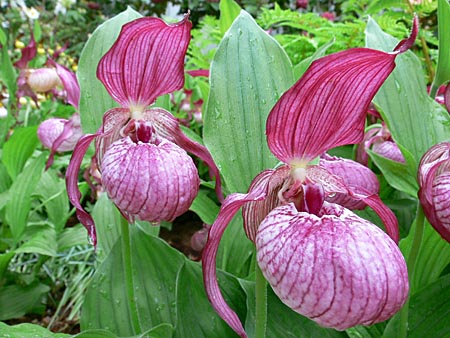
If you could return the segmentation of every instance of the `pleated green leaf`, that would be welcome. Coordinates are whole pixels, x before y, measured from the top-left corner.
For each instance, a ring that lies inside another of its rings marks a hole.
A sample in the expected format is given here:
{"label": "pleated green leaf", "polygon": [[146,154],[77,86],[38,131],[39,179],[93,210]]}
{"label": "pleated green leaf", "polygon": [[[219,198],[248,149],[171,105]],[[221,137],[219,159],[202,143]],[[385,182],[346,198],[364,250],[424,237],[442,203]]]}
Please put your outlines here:
{"label": "pleated green leaf", "polygon": [[[441,106],[428,96],[420,59],[409,51],[396,57],[396,68],[380,89],[374,100],[375,104],[381,108],[381,114],[386,122],[394,140],[412,154],[414,161],[412,168],[415,173],[418,163],[423,154],[433,145],[448,138],[450,134],[450,116]],[[383,32],[374,20],[370,19],[366,28],[366,46],[372,48],[391,52],[398,42],[398,40]]]}
{"label": "pleated green leaf", "polygon": [[[313,337],[330,338],[344,338],[348,337],[344,332],[340,332],[333,329],[329,329],[321,327],[309,319],[296,313],[280,301],[273,291],[270,286],[267,286],[267,299],[268,305],[266,337],[301,338]],[[250,338],[254,336],[255,310],[255,297],[254,292],[256,283],[247,281],[240,280],[240,284],[245,291],[247,298],[247,305],[248,311],[245,323],[245,328]]]}
{"label": "pleated green leaf", "polygon": [[213,223],[219,211],[219,208],[215,201],[208,197],[208,191],[201,189],[191,205],[190,210],[196,213],[201,219],[204,223],[209,224]]}
{"label": "pleated green leaf", "polygon": [[42,204],[46,209],[49,220],[54,226],[58,233],[63,228],[69,216],[69,202],[66,190],[66,185],[64,179],[59,178],[56,171],[50,168],[42,175],[36,190],[40,198]]}
{"label": "pleated green leaf", "polygon": [[[178,322],[174,337],[179,338],[220,337],[228,337],[226,338],[238,337],[234,332],[216,313],[206,297],[206,293],[203,287],[202,274],[200,265],[194,262],[186,261],[178,276],[177,291],[177,318]],[[224,296],[228,303],[243,320],[246,313],[245,298],[245,294],[241,288],[237,279],[231,275],[218,271],[218,278]]]}
{"label": "pleated green leaf", "polygon": [[402,163],[397,162],[386,158],[377,154],[369,149],[366,150],[372,160],[377,166],[381,171],[389,184],[396,189],[400,190],[415,198],[417,197],[418,188],[418,184],[415,176],[412,175],[407,165]]}
{"label": "pleated green leaf", "polygon": [[226,34],[225,33],[239,14],[241,10],[241,7],[233,0],[221,0],[219,5],[220,11],[220,18],[219,23],[222,34]]}
{"label": "pleated green leaf", "polygon": [[32,160],[17,177],[13,183],[9,191],[9,200],[5,207],[6,211],[5,218],[10,227],[14,239],[18,241],[25,229],[31,205],[31,196],[34,191],[39,180],[44,170],[46,158],[46,154],[42,153],[40,156]]}
{"label": "pleated green leaf", "polygon": [[210,151],[222,174],[226,185],[230,192],[246,192],[253,178],[264,169],[271,168],[278,162],[269,151],[265,135],[265,124],[269,112],[282,93],[294,82],[292,68],[288,56],[276,41],[260,28],[247,12],[242,11],[225,35],[219,46],[212,63],[210,77],[210,93],[204,117],[204,142]]}
{"label": "pleated green leaf", "polygon": [[[130,224],[130,234],[129,253],[123,244],[123,240],[118,241],[96,273],[88,289],[82,311],[81,325],[82,330],[93,329],[106,329],[119,336],[134,336],[150,329],[157,325],[165,323],[176,323],[176,301],[175,294],[177,274],[184,262],[184,258],[181,253],[170,247],[159,238],[146,235],[135,227]],[[130,257],[130,263],[123,258]]]}
{"label": "pleated green leaf", "polygon": [[438,29],[439,47],[439,51],[437,67],[434,81],[433,82],[431,90],[432,97],[437,91],[440,85],[450,80],[450,3],[446,0],[438,0],[438,9],[437,13],[438,17]]}
{"label": "pleated green leaf", "polygon": [[94,133],[100,127],[104,113],[111,108],[119,106],[109,95],[103,85],[96,77],[96,72],[99,61],[104,54],[108,51],[119,35],[122,25],[142,16],[140,14],[129,7],[128,9],[99,26],[91,36],[84,47],[79,60],[77,75],[81,93],[80,100],[80,113],[82,126],[85,133]]}
{"label": "pleated green leaf", "polygon": [[450,313],[450,276],[448,274],[436,280],[433,284],[428,285],[412,296],[409,317],[409,323],[408,338],[439,337],[450,337],[450,327],[449,323]]}
{"label": "pleated green leaf", "polygon": [[[426,220],[422,241],[415,266],[414,273],[410,278],[410,286],[412,294],[420,288],[436,281],[450,262],[450,246],[434,229]],[[415,233],[415,224],[413,224],[410,233],[410,235],[400,242],[400,247],[405,256],[408,257],[409,251],[413,241],[413,237]]]}
{"label": "pleated green leaf", "polygon": [[20,317],[30,312],[34,309],[44,310],[45,308],[41,302],[42,295],[50,291],[50,287],[43,284],[38,284],[24,287],[16,284],[14,285],[3,286],[0,290],[0,320],[5,320]]}
{"label": "pleated green leaf", "polygon": [[[57,255],[57,248],[56,233],[55,229],[47,225],[43,226],[35,226],[27,228],[26,236],[26,240],[19,248],[14,251],[17,253],[36,253],[42,255],[49,256],[53,256],[53,257]],[[29,234],[27,233],[32,232]]]}
{"label": "pleated green leaf", "polygon": [[14,179],[22,170],[26,162],[33,153],[39,142],[37,135],[37,126],[31,126],[33,127],[16,128],[12,136],[4,145],[2,156],[2,161],[10,177]]}
{"label": "pleated green leaf", "polygon": [[39,325],[26,323],[21,324],[12,326],[0,322],[0,331],[4,336],[6,338],[38,338],[36,337],[43,338],[67,338],[72,336],[68,334],[58,333],[54,333],[43,327]]}

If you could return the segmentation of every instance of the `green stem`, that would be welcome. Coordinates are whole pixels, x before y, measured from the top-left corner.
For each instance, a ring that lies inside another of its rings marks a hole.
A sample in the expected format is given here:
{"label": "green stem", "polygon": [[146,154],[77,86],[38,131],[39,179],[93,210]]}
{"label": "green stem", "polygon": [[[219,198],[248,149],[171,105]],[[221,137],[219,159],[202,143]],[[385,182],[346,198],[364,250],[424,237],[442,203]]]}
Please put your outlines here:
{"label": "green stem", "polygon": [[[411,281],[413,277],[416,263],[422,241],[424,230],[424,223],[425,219],[423,210],[421,205],[419,205],[417,210],[416,221],[413,240],[407,260],[408,273]],[[409,297],[402,309],[400,313],[400,324],[398,338],[406,338],[408,333],[408,327],[409,305],[410,297]]]}
{"label": "green stem", "polygon": [[141,333],[141,330],[138,312],[134,287],[132,271],[131,243],[130,232],[130,227],[127,220],[122,216],[121,225],[121,234],[122,254],[124,271],[125,281],[125,285],[128,301],[130,312],[131,319],[135,335]]}
{"label": "green stem", "polygon": [[267,282],[260,269],[257,263],[256,265],[256,277],[255,294],[256,298],[255,325],[255,338],[266,338],[267,314]]}

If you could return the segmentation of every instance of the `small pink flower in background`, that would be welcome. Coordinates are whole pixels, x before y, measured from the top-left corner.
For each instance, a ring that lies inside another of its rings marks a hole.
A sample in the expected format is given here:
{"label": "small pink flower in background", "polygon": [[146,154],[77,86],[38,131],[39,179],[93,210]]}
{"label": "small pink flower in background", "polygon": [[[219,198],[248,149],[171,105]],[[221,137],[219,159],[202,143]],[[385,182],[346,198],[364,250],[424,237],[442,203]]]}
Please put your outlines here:
{"label": "small pink flower in background", "polygon": [[296,0],[296,8],[299,9],[307,9],[309,0]]}
{"label": "small pink flower in background", "polygon": [[397,144],[393,141],[391,134],[386,125],[383,123],[379,126],[372,126],[365,134],[363,142],[358,146],[357,153],[357,161],[365,165],[369,164],[368,163],[368,155],[365,149],[369,149],[371,150],[379,155],[396,162],[405,163],[405,160],[401,151]]}
{"label": "small pink flower in background", "polygon": [[331,12],[327,12],[329,11],[325,12],[324,12],[320,14],[320,16],[330,21],[335,21],[336,17],[335,13]]}
{"label": "small pink flower in background", "polygon": [[430,223],[435,229],[446,241],[450,242],[450,142],[442,142],[430,148],[423,156],[419,165],[418,176],[418,180],[420,188],[418,193],[419,199],[423,207],[424,213]]}
{"label": "small pink flower in background", "polygon": [[[28,45],[22,51],[22,56],[14,65],[21,71],[17,80],[18,86],[17,97],[27,96],[32,98],[38,107],[38,102],[37,93],[53,92],[57,96],[62,97],[68,103],[77,108],[79,103],[79,99],[80,93],[78,83],[74,73],[64,66],[57,63],[53,60],[49,58],[47,61],[47,67],[35,69],[28,68],[28,63],[36,56],[37,50],[36,43],[33,35],[31,35],[31,39]],[[63,88],[62,96],[57,88]]]}
{"label": "small pink flower in background", "polygon": [[[249,239],[255,243],[258,264],[263,274],[279,298],[295,311],[322,325],[342,330],[357,325],[369,325],[383,321],[394,315],[405,303],[409,289],[406,263],[396,243],[399,239],[397,221],[393,212],[384,205],[377,194],[378,186],[366,168],[354,162],[324,155],[329,149],[343,145],[360,143],[363,139],[366,113],[373,97],[394,68],[396,56],[412,47],[417,34],[418,22],[415,17],[411,37],[400,42],[391,54],[361,47],[326,56],[313,62],[299,81],[286,91],[270,112],[266,125],[267,142],[271,151],[283,164],[276,169],[265,170],[255,177],[246,194],[234,193],[227,196],[209,233],[208,241],[203,252],[202,263],[206,293],[215,310],[240,337],[248,337],[237,315],[224,300],[217,281],[216,270],[216,256],[221,238],[227,226],[239,209],[243,206],[244,229]],[[389,236],[375,225],[361,218],[337,202],[359,209],[361,203],[372,208],[382,220]],[[352,173],[369,177],[369,182],[352,177]]]}
{"label": "small pink flower in background", "polygon": [[199,179],[197,169],[187,151],[199,157],[209,166],[211,174],[216,177],[216,189],[218,196],[222,198],[220,179],[218,170],[206,148],[186,137],[181,130],[177,119],[164,109],[149,106],[153,104],[157,97],[184,88],[184,59],[190,39],[191,24],[187,15],[178,23],[169,25],[160,19],[151,17],[141,18],[124,25],[116,42],[100,61],[97,70],[97,76],[104,85],[108,92],[122,107],[111,109],[104,114],[102,126],[97,133],[83,136],[75,148],[66,176],[67,189],[70,200],[77,210],[77,215],[81,222],[87,229],[92,242],[96,243],[95,225],[92,218],[83,208],[80,203],[81,194],[78,189],[77,178],[83,157],[92,141],[96,139],[96,151],[95,162],[102,176],[102,184],[108,195],[130,223],[137,219],[151,222],[170,221],[188,210],[199,189]]}

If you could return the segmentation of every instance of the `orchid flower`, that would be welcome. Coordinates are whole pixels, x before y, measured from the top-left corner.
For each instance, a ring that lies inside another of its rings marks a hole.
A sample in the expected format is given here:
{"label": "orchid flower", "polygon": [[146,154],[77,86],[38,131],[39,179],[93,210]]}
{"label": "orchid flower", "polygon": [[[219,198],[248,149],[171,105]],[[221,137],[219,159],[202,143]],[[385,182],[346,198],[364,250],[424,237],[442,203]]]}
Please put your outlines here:
{"label": "orchid flower", "polygon": [[420,188],[418,193],[419,199],[423,207],[424,213],[430,223],[435,229],[446,241],[450,242],[450,220],[449,216],[450,210],[450,202],[449,198],[450,192],[450,142],[443,142],[433,146],[425,153],[420,162],[418,173],[418,180]]}
{"label": "orchid flower", "polygon": [[385,123],[380,124],[382,125],[374,125],[370,126],[371,128],[366,131],[363,142],[358,146],[357,153],[357,159],[361,164],[367,165],[368,161],[368,155],[365,149],[370,149],[379,155],[396,162],[405,163],[404,157],[400,149],[393,139],[390,132]]}
{"label": "orchid flower", "polygon": [[[234,193],[227,196],[211,229],[202,259],[204,282],[207,295],[214,309],[229,326],[241,337],[248,337],[237,315],[224,300],[219,287],[216,274],[216,257],[220,240],[227,226],[239,209],[243,207],[244,228],[247,236],[255,244],[258,265],[274,291],[282,301],[294,310],[324,326],[342,330],[355,325],[370,325],[387,319],[399,310],[407,299],[409,289],[406,263],[396,243],[399,239],[397,220],[392,211],[383,204],[378,195],[342,176],[339,170],[323,163],[331,158],[316,159],[330,149],[341,145],[361,143],[363,137],[366,112],[373,97],[395,66],[395,58],[410,48],[417,34],[418,26],[416,17],[410,38],[401,41],[391,54],[362,47],[329,55],[313,62],[301,79],[286,91],[270,112],[265,126],[269,149],[283,164],[277,168],[265,170],[255,177],[246,194]],[[352,202],[362,202],[374,209],[383,222],[390,237],[375,225],[361,218],[341,205],[327,202],[338,194],[349,197]]]}
{"label": "orchid flower", "polygon": [[22,57],[14,64],[21,71],[17,80],[18,86],[17,97],[28,96],[32,98],[34,102],[38,105],[38,100],[36,94],[49,91],[54,90],[58,87],[63,87],[65,91],[64,96],[65,100],[74,107],[78,108],[80,92],[79,86],[75,74],[64,66],[57,63],[53,60],[49,58],[47,61],[48,67],[34,69],[28,68],[28,64],[36,55],[37,51],[36,42],[33,35],[31,33],[31,39],[28,45],[22,51]]}
{"label": "orchid flower", "polygon": [[69,119],[57,118],[51,118],[44,121],[39,125],[37,132],[38,138],[45,147],[51,150],[49,158],[46,165],[47,170],[52,165],[55,153],[58,152],[62,152],[73,151],[76,144],[83,134],[80,122],[80,117],[78,113],[74,113]]}
{"label": "orchid flower", "polygon": [[72,158],[67,170],[66,180],[69,199],[76,208],[78,218],[87,229],[92,242],[96,243],[95,225],[93,219],[83,208],[80,202],[81,194],[77,185],[77,178],[83,158],[91,142],[96,139],[96,148],[95,161],[102,175],[102,184],[108,195],[128,221],[132,222],[136,219],[157,223],[163,220],[170,221],[188,210],[199,189],[199,179],[197,169],[187,151],[199,157],[209,166],[211,174],[216,177],[216,193],[222,197],[219,173],[208,150],[203,146],[187,138],[182,132],[176,119],[166,110],[154,107],[148,108],[159,96],[181,89],[184,84],[184,59],[190,39],[191,24],[187,15],[178,23],[169,25],[160,19],[151,17],[137,19],[123,26],[117,40],[100,61],[97,70],[97,76],[113,99],[120,104],[121,108],[112,108],[104,114],[102,127],[95,133],[83,136],[76,145]]}

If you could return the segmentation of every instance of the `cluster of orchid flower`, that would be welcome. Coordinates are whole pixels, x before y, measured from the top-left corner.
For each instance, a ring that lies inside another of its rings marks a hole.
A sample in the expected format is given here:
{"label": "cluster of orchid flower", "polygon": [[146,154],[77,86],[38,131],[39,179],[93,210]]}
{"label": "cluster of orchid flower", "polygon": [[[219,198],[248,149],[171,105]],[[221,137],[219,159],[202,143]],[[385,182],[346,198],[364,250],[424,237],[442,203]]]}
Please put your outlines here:
{"label": "cluster of orchid flower", "polygon": [[[292,309],[324,326],[342,330],[357,325],[369,325],[388,319],[402,307],[408,297],[409,287],[406,263],[397,245],[399,238],[396,216],[378,197],[379,184],[375,174],[365,166],[355,161],[329,156],[326,151],[338,146],[363,143],[365,147],[383,147],[384,142],[393,142],[384,126],[372,131],[364,138],[366,113],[375,94],[394,68],[396,56],[410,49],[416,38],[418,27],[416,18],[410,37],[404,40],[390,53],[364,48],[357,48],[330,55],[315,61],[302,77],[281,97],[268,116],[266,130],[268,146],[281,163],[277,168],[265,170],[255,177],[247,193],[233,193],[222,199],[220,173],[206,147],[192,141],[183,134],[176,119],[163,108],[150,107],[157,97],[183,88],[185,55],[190,39],[191,24],[186,16],[181,22],[169,25],[156,18],[141,18],[124,25],[117,40],[98,65],[97,76],[110,94],[122,106],[105,112],[102,125],[96,134],[85,135],[77,142],[66,176],[69,197],[94,244],[97,240],[93,218],[83,209],[77,179],[83,157],[91,143],[95,140],[96,152],[94,160],[101,173],[103,187],[124,217],[131,223],[136,219],[152,222],[170,221],[187,211],[198,192],[200,182],[197,170],[187,151],[204,160],[216,180],[216,191],[222,206],[216,220],[209,230],[209,237],[203,252],[202,263],[206,292],[216,312],[243,338],[247,335],[237,315],[226,303],[221,293],[216,276],[216,257],[220,240],[228,224],[242,206],[245,234],[255,244],[258,266],[278,297]],[[419,197],[429,221],[446,240],[450,242],[449,203],[445,197],[450,188],[450,142],[434,146],[424,157],[420,165],[418,179],[421,187]],[[358,216],[352,211],[370,206],[383,221],[387,234],[374,224]]]}

